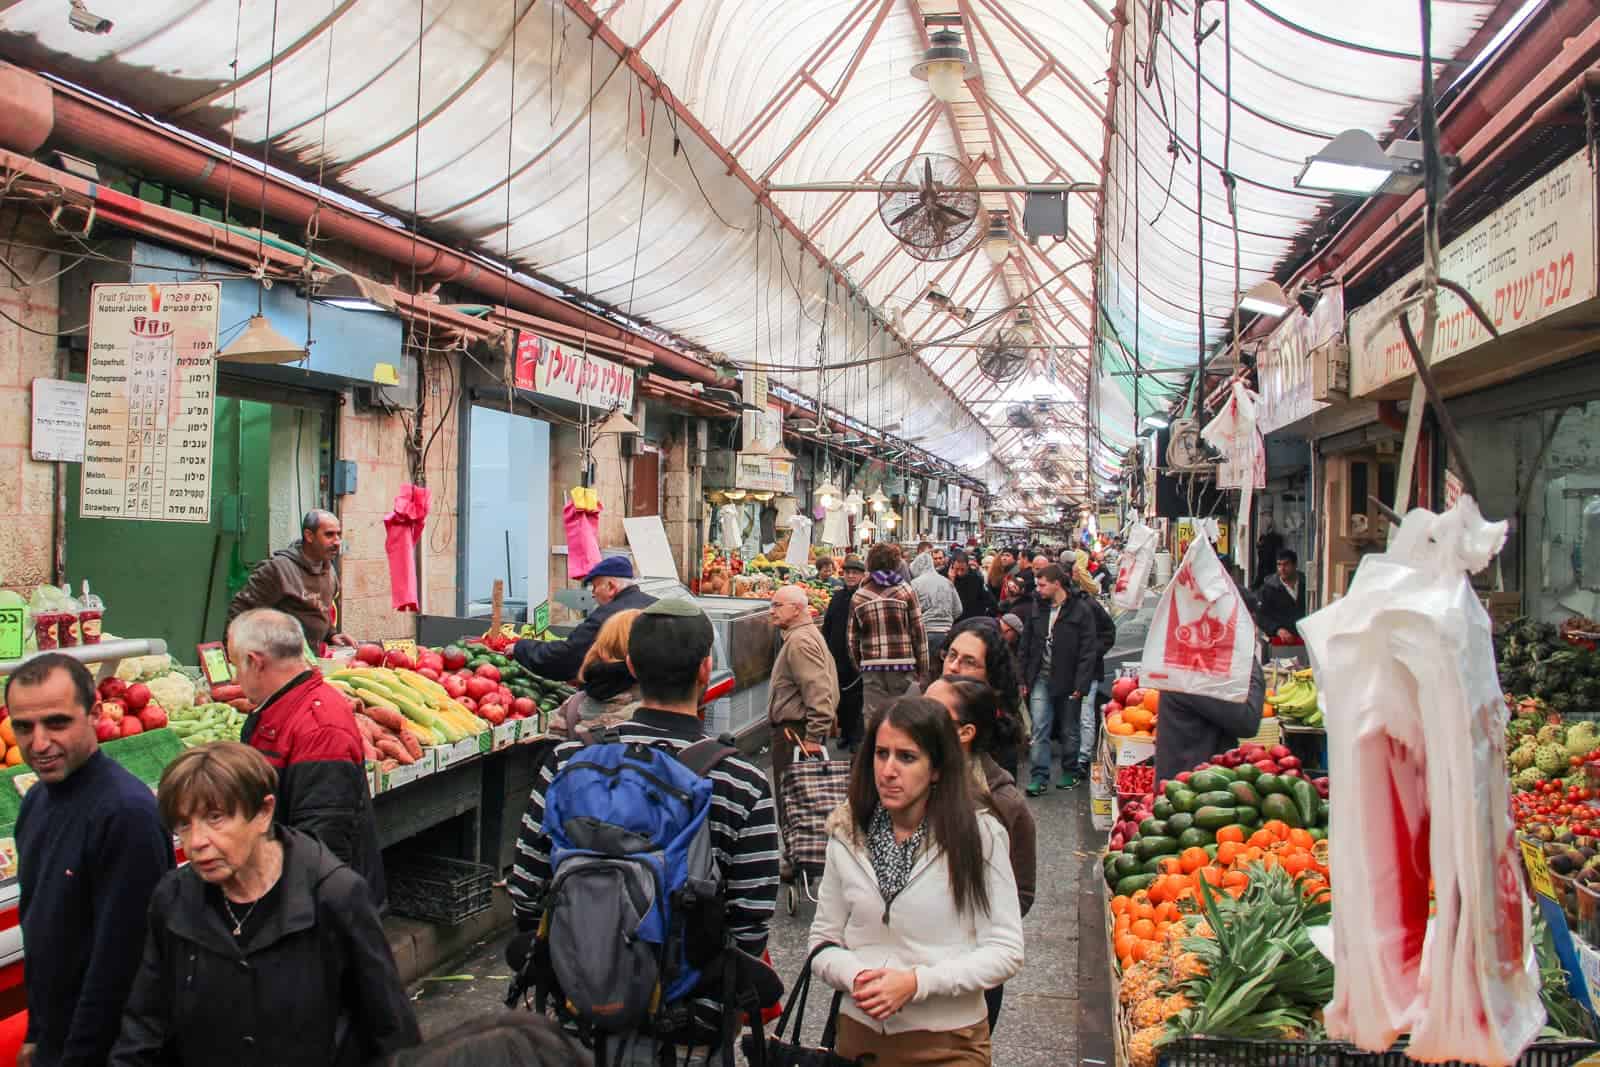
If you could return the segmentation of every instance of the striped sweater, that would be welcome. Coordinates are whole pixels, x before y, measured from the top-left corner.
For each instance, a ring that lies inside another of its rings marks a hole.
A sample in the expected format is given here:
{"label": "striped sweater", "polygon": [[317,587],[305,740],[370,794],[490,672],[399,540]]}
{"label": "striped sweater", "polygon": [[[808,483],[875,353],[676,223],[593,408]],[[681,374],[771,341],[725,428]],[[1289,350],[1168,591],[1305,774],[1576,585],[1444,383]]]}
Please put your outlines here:
{"label": "striped sweater", "polygon": [[[713,786],[712,807],[708,817],[714,854],[726,885],[726,926],[741,949],[760,959],[765,947],[778,889],[780,845],[771,790],[766,773],[739,756],[728,756],[711,771]],[[516,860],[507,883],[519,929],[535,929],[542,913],[543,894],[551,879],[549,838],[543,833],[544,794],[558,770],[582,747],[581,742],[562,743],[541,770],[519,830]],[[669,743],[674,750],[681,751],[704,737],[699,721],[684,715],[641,706],[630,720],[615,727],[622,742]],[[707,1040],[720,1028],[721,1010],[717,1001],[697,997],[695,1017]]]}

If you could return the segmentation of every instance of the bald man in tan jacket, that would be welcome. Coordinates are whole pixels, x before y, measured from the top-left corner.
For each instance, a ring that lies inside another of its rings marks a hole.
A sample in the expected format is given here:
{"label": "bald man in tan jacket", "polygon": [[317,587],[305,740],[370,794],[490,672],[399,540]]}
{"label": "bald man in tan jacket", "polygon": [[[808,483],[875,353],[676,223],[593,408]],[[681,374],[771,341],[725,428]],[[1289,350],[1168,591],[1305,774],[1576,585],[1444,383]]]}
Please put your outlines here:
{"label": "bald man in tan jacket", "polygon": [[790,585],[781,588],[774,594],[769,616],[782,633],[783,641],[770,675],[768,718],[772,731],[774,794],[777,800],[779,826],[784,826],[785,814],[781,779],[793,758],[793,745],[784,732],[790,728],[803,740],[806,751],[817,751],[834,732],[839,695],[837,669],[820,628],[811,617],[807,595],[800,586]]}

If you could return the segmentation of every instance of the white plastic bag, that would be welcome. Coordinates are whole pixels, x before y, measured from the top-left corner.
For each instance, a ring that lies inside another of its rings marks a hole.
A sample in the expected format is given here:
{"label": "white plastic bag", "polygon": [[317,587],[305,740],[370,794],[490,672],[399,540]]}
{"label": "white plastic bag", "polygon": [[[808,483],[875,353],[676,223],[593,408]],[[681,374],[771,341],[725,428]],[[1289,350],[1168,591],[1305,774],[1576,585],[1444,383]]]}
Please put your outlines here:
{"label": "white plastic bag", "polygon": [[1256,627],[1234,584],[1206,537],[1200,536],[1191,543],[1171,583],[1162,594],[1147,634],[1140,674],[1143,683],[1164,691],[1184,692],[1236,703],[1247,699],[1256,644]]}
{"label": "white plastic bag", "polygon": [[1111,596],[1112,606],[1123,611],[1137,610],[1142,604],[1154,561],[1157,537],[1156,531],[1140,521],[1136,521],[1127,534],[1124,547],[1119,556],[1117,576]]}
{"label": "white plastic bag", "polygon": [[[1332,797],[1330,848],[1334,900],[1335,990],[1325,1015],[1329,1035],[1377,1052],[1408,1031],[1410,1056],[1421,1061],[1459,1060],[1488,1065],[1512,1064],[1541,1028],[1544,1016],[1509,805],[1504,746],[1506,710],[1496,675],[1490,623],[1466,576],[1485,567],[1504,542],[1506,524],[1484,522],[1472,497],[1464,496],[1442,516],[1420,509],[1408,514],[1388,552],[1364,559],[1344,597],[1300,622],[1325,708]],[[1430,877],[1437,904],[1431,925],[1428,918]]]}

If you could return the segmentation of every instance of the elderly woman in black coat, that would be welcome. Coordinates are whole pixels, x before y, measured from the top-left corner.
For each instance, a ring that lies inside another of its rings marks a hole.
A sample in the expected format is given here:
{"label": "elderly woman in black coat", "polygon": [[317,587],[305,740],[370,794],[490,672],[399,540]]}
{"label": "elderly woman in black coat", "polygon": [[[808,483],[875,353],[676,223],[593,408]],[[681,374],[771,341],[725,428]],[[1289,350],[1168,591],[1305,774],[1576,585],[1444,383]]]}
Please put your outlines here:
{"label": "elderly woman in black coat", "polygon": [[150,904],[146,950],[110,1061],[114,1067],[313,1064],[347,1067],[376,1062],[421,1040],[417,1025],[364,881],[315,838],[273,823],[275,772],[260,753],[242,744],[219,742],[187,750],[164,770],[158,791],[159,812],[186,852],[189,865],[171,872],[158,884]]}

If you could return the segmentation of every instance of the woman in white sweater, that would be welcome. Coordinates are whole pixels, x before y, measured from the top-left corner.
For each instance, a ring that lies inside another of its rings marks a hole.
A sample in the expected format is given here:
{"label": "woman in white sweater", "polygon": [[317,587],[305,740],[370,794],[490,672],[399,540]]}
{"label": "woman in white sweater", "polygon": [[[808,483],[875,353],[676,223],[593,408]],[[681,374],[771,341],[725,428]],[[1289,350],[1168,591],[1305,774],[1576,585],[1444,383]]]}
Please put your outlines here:
{"label": "woman in white sweater", "polygon": [[986,1067],[991,1061],[985,992],[1012,977],[1024,963],[1021,916],[1004,827],[978,803],[951,716],[941,704],[922,698],[902,698],[883,710],[867,726],[863,747],[854,764],[847,803],[830,817],[826,864],[809,946],[834,945],[815,956],[814,975],[844,995],[836,1050],[843,1056],[876,1055],[876,1067]]}

